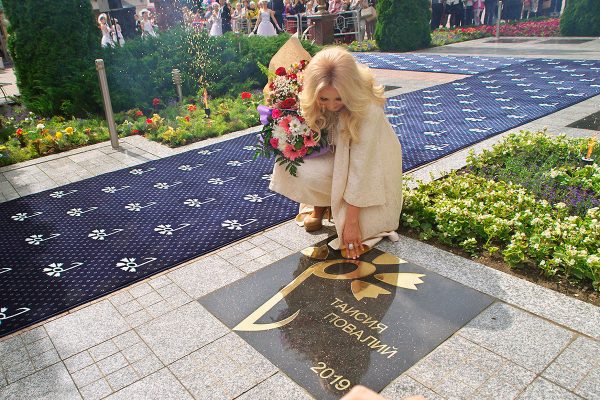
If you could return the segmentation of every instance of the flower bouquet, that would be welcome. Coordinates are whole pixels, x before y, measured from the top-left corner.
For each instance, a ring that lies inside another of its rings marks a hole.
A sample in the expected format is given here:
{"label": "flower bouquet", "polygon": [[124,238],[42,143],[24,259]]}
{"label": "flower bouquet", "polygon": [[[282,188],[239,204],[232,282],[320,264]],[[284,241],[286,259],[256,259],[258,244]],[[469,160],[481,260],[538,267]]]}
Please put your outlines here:
{"label": "flower bouquet", "polygon": [[277,163],[284,165],[286,170],[293,176],[297,176],[297,168],[302,164],[305,157],[316,154],[326,142],[323,136],[311,130],[306,124],[299,107],[299,94],[302,90],[302,73],[308,63],[303,60],[294,64],[288,69],[280,66],[274,73],[270,72],[272,80],[268,87],[268,92],[265,97],[266,105],[259,105],[257,108],[263,128],[259,135],[258,148],[254,158],[261,156],[269,158],[274,155]]}

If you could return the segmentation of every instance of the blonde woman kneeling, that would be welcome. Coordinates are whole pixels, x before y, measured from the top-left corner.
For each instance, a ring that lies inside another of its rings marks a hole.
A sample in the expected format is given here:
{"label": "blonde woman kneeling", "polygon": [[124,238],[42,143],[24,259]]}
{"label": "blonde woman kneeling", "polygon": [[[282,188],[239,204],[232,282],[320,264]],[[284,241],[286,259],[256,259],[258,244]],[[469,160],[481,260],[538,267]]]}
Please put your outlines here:
{"label": "blonde woman kneeling", "polygon": [[270,189],[298,202],[314,206],[312,213],[304,215],[303,224],[307,232],[321,229],[325,210],[330,207],[339,237],[330,244],[333,248],[342,250],[346,257],[355,259],[385,235],[396,241],[402,202],[402,160],[400,143],[384,113],[383,88],[375,84],[374,78],[368,68],[358,66],[351,54],[342,48],[332,47],[318,52],[305,69],[303,90],[300,95],[300,105],[307,123],[316,132],[326,131],[330,149],[330,153],[306,160],[298,169],[297,177],[292,176],[279,165],[275,165]]}

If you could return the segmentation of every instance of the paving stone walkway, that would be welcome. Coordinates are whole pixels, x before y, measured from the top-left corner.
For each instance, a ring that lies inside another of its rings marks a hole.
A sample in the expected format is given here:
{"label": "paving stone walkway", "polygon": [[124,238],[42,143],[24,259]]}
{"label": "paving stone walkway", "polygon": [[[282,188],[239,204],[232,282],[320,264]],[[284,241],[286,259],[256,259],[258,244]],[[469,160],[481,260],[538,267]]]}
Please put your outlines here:
{"label": "paving stone walkway", "polygon": [[[306,233],[291,221],[245,239],[0,340],[0,399],[253,399],[311,399],[308,393],[202,307],[196,300],[207,294],[325,238],[334,231],[331,226],[315,234]],[[499,299],[427,356],[392,382],[382,393],[386,398],[399,399],[410,394],[421,394],[430,399],[600,399],[600,309],[403,236],[398,243],[382,242],[378,248]],[[0,201],[5,201],[65,184],[243,135],[246,131],[176,149],[170,149],[139,137],[122,138],[120,150],[113,150],[107,142],[0,169]],[[495,54],[528,56],[600,59],[600,39],[577,45],[538,45],[543,39],[516,44],[489,43],[489,38],[444,48],[444,52],[455,54],[488,54],[491,45]],[[532,130],[547,127],[550,133],[565,133],[572,136],[589,136],[595,132],[565,126],[600,109],[600,95],[521,127]],[[400,87],[387,93],[391,96],[462,78],[458,75],[374,70],[380,83]],[[412,172],[416,178],[427,180],[451,169],[464,166],[468,148]],[[501,140],[503,133],[471,147],[478,152]]]}

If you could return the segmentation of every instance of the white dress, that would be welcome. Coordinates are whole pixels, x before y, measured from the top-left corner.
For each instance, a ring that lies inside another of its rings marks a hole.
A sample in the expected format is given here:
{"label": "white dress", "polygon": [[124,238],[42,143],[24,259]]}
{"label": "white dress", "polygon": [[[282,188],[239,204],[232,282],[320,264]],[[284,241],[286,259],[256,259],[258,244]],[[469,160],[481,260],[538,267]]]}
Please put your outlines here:
{"label": "white dress", "polygon": [[114,46],[114,42],[111,38],[111,31],[109,27],[105,24],[104,23],[101,27],[102,34],[101,45],[102,47],[113,46]]}
{"label": "white dress", "polygon": [[142,25],[143,29],[142,36],[149,35],[153,37],[157,37],[156,31],[155,33],[151,20],[145,20],[147,21],[142,21]]}
{"label": "white dress", "polygon": [[260,13],[261,21],[257,29],[257,35],[266,36],[273,36],[277,35],[275,28],[271,22],[271,16],[270,12],[261,11]]}
{"label": "white dress", "polygon": [[212,24],[210,29],[209,36],[220,36],[223,34],[222,29],[222,21],[221,17],[220,12],[217,14],[213,14],[210,20],[211,20]]}

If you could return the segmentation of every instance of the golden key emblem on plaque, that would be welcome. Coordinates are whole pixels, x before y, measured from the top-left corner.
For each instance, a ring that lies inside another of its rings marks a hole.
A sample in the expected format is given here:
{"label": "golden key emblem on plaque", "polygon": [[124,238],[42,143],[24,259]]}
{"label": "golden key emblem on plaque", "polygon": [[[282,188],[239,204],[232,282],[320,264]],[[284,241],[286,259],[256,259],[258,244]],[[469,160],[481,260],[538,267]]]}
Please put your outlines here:
{"label": "golden key emblem on plaque", "polygon": [[[233,330],[242,331],[264,331],[282,327],[292,322],[302,310],[297,310],[294,314],[280,321],[268,323],[257,323],[257,321],[273,308],[276,304],[291,293],[307,279],[313,275],[321,278],[333,280],[351,280],[351,292],[358,301],[364,298],[376,298],[380,295],[389,295],[390,291],[377,285],[366,282],[360,279],[376,273],[376,265],[396,265],[408,262],[388,253],[383,253],[370,262],[355,260],[342,259],[326,260],[328,253],[327,245],[319,247],[312,247],[302,250],[303,254],[309,257],[324,260],[313,265],[307,269],[237,325]],[[417,290],[416,285],[424,282],[419,278],[426,276],[424,274],[410,273],[380,273],[372,276],[377,280],[396,287],[413,290]],[[330,265],[343,264],[355,264],[355,270],[342,274],[330,274],[325,271]]]}

